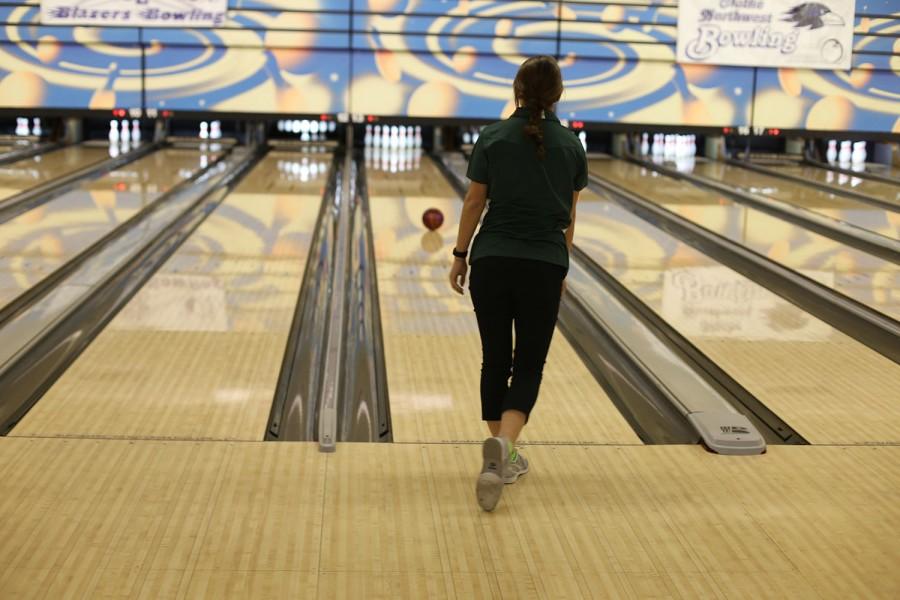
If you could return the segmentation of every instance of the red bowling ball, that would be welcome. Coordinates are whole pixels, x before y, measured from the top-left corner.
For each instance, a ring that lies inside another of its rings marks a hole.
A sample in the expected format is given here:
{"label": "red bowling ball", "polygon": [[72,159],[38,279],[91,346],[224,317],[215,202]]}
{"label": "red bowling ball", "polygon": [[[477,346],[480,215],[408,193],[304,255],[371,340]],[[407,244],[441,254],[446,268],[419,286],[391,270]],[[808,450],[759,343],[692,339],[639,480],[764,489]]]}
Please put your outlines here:
{"label": "red bowling ball", "polygon": [[441,211],[435,208],[430,208],[423,213],[422,220],[423,224],[428,230],[433,231],[437,230],[444,222],[444,217]]}

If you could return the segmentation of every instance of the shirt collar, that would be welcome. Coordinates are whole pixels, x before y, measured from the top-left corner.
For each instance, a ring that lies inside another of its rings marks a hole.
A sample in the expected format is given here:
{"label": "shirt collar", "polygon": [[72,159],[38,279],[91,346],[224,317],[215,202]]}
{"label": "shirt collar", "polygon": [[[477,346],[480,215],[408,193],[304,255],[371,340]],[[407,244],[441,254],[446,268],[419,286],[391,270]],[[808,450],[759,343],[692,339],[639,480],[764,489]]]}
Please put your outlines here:
{"label": "shirt collar", "polygon": [[[513,118],[521,118],[528,119],[530,115],[531,110],[525,107],[520,107],[510,116]],[[553,112],[549,110],[544,110],[544,120],[550,121],[559,122],[558,118]]]}

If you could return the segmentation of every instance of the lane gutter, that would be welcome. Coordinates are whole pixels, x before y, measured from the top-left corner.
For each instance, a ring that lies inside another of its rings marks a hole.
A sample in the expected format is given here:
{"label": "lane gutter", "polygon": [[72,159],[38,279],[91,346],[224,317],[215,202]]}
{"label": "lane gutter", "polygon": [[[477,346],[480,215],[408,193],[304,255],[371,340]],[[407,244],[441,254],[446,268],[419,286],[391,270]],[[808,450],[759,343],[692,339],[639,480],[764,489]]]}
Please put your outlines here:
{"label": "lane gutter", "polygon": [[46,203],[80,185],[85,181],[97,179],[120,167],[137,160],[163,147],[163,142],[153,142],[141,145],[122,155],[97,162],[24,191],[0,201],[0,225],[36,207]]}
{"label": "lane gutter", "polygon": [[0,435],[6,436],[24,416],[116,315],[190,235],[221,203],[238,183],[263,156],[268,148],[254,148],[231,156],[228,162],[234,163],[232,170],[221,169],[216,178],[177,219],[148,242],[146,246],[100,282],[85,299],[67,308],[64,314],[48,325],[37,338],[30,341],[0,368],[0,387],[4,392],[0,402]]}
{"label": "lane gutter", "polygon": [[607,193],[629,211],[680,239],[689,245],[765,287],[900,365],[900,322],[743,246],[736,242],[698,225],[646,198],[590,173],[590,186]]}
{"label": "lane gutter", "polygon": [[323,194],[306,264],[277,383],[265,437],[265,441],[311,441],[316,439],[324,360],[323,353],[327,330],[332,257],[335,229],[334,213],[335,195],[339,190],[339,182],[342,178],[344,160],[341,155],[335,153]]}
{"label": "lane gutter", "polygon": [[900,212],[900,205],[895,203],[861,193],[854,190],[849,190],[816,181],[807,180],[802,177],[767,168],[745,160],[727,159],[724,161],[730,165],[755,171],[760,173],[794,182],[806,186],[813,186],[835,195],[841,195],[894,212]]}
{"label": "lane gutter", "polygon": [[350,272],[346,336],[345,376],[342,381],[341,402],[338,411],[338,441],[357,442],[393,442],[391,416],[383,333],[371,211],[364,158],[357,150],[354,154],[355,182],[350,209],[352,213],[349,264]]}
{"label": "lane gutter", "polygon": [[13,150],[0,154],[0,166],[5,165],[46,153],[54,150],[63,148],[66,144],[59,142],[46,142],[30,145],[19,149]]}
{"label": "lane gutter", "polygon": [[819,161],[814,159],[808,155],[805,155],[801,163],[810,166],[825,170],[832,171],[853,177],[860,177],[897,186],[900,186],[900,178],[896,178],[891,176],[872,172],[867,170],[857,171],[843,167]]}
{"label": "lane gutter", "polygon": [[846,222],[828,217],[790,203],[737,189],[727,184],[697,174],[680,172],[676,169],[631,155],[625,156],[630,162],[653,170],[676,180],[683,180],[698,186],[707,188],[732,198],[738,202],[837,241],[896,264],[900,264],[900,241],[889,238]]}
{"label": "lane gutter", "polygon": [[206,167],[197,171],[189,178],[183,180],[108,233],[84,249],[46,277],[25,291],[0,309],[0,328],[16,316],[26,310],[52,290],[57,284],[84,264],[87,260],[101,252],[132,229],[140,226],[150,213],[154,212],[172,197],[182,194],[199,179],[225,159],[231,149],[224,152]]}

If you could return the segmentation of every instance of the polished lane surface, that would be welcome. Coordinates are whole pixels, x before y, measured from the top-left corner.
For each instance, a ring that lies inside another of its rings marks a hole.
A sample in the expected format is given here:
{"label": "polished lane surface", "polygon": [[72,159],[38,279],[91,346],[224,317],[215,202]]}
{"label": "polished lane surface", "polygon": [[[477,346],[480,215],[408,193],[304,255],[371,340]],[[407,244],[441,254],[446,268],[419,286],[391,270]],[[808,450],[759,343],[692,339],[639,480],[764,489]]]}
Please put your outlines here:
{"label": "polished lane surface", "polygon": [[97,164],[110,158],[108,148],[98,145],[83,144],[75,146],[70,146],[17,161],[7,165],[0,166],[0,200],[42,184],[61,176],[93,164]]}
{"label": "polished lane surface", "polygon": [[43,279],[59,266],[111,231],[179,183],[190,177],[215,159],[217,154],[180,149],[163,149],[128,164],[97,179],[92,179],[51,201],[35,208],[0,226],[0,307],[5,305],[31,286]]}
{"label": "polished lane surface", "polygon": [[900,239],[900,213],[885,210],[871,204],[838,194],[834,194],[813,186],[804,186],[788,180],[716,161],[701,161],[696,164],[693,170],[694,174],[723,182],[743,191],[776,199],[811,211],[830,218],[842,221],[893,239]]}
{"label": "polished lane surface", "polygon": [[133,438],[263,440],[264,434],[326,177],[331,156],[272,152],[261,161],[123,309],[10,434],[14,436],[88,436]]}
{"label": "polished lane surface", "polygon": [[[813,444],[900,443],[900,403],[895,402],[900,384],[900,367],[896,364],[750,280],[711,259],[621,207],[617,202],[585,189],[579,202],[575,243],[699,349]],[[666,190],[661,181],[654,183]]]}
{"label": "polished lane surface", "polygon": [[717,193],[681,180],[676,180],[640,166],[620,160],[594,159],[590,165],[591,172],[658,204],[693,222],[759,253],[784,266],[792,269],[895,319],[900,318],[900,266],[894,264],[734,201]]}
{"label": "polished lane surface", "polygon": [[[478,441],[489,435],[480,415],[479,387],[481,350],[476,320],[468,293],[460,297],[450,289],[448,277],[462,203],[432,161],[423,157],[420,167],[402,173],[379,169],[381,163],[367,170],[372,216],[387,373],[394,441]],[[549,352],[540,397],[529,425],[524,430],[522,440],[549,442],[641,443],[561,333],[557,330]],[[422,225],[422,214],[429,208],[438,208],[445,216],[444,224],[437,232],[428,232]]]}
{"label": "polished lane surface", "polygon": [[900,186],[862,177],[856,177],[813,166],[793,164],[783,164],[775,165],[765,164],[764,166],[771,170],[802,178],[806,180],[830,185],[841,189],[855,191],[877,199],[900,204]]}

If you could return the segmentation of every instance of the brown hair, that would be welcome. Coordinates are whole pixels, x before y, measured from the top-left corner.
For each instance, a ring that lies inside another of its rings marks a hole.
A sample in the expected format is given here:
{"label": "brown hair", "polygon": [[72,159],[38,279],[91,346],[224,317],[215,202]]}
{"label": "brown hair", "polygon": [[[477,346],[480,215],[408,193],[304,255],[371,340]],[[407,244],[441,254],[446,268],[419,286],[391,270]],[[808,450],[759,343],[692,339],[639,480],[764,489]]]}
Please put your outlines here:
{"label": "brown hair", "polygon": [[538,156],[542,161],[546,154],[546,150],[543,144],[543,133],[541,127],[542,111],[549,110],[559,101],[563,91],[563,83],[560,69],[556,60],[552,56],[540,55],[527,59],[520,67],[515,78],[513,86],[516,107],[526,107],[530,113],[528,122],[525,128],[525,134],[533,140],[536,145]]}

